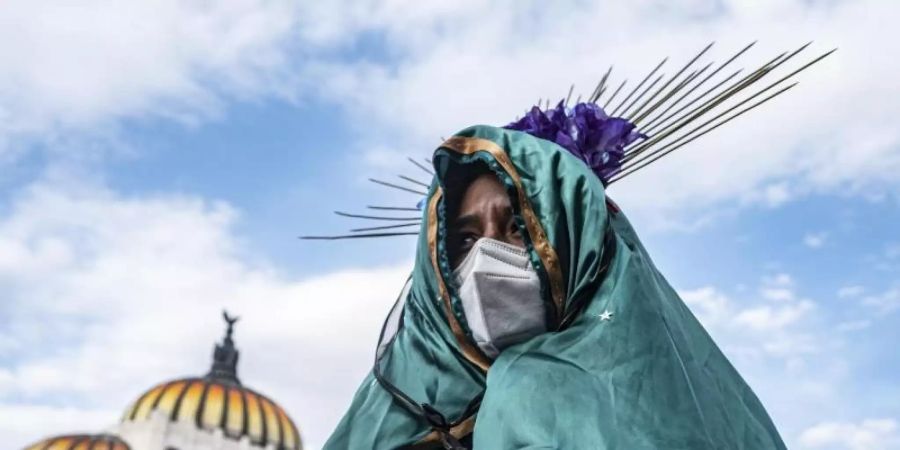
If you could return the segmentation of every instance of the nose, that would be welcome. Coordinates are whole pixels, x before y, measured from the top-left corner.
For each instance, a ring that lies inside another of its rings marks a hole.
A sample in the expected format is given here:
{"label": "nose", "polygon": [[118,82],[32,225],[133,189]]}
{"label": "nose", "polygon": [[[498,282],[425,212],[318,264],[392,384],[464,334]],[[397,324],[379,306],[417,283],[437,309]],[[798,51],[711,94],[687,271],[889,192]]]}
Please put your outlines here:
{"label": "nose", "polygon": [[507,243],[509,243],[509,237],[507,233],[503,232],[503,228],[496,223],[489,223],[485,228],[483,236],[484,237]]}
{"label": "nose", "polygon": [[508,219],[503,220],[489,221],[484,228],[482,237],[488,238],[508,244],[520,247],[524,247],[522,240],[521,235],[514,231],[508,224]]}

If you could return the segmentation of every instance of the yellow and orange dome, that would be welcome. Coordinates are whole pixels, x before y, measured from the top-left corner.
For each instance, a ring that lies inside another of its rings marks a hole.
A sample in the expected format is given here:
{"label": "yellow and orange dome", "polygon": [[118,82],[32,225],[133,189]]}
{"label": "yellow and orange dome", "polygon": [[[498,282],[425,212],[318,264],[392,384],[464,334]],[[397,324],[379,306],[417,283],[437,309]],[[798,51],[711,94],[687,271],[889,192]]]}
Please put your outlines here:
{"label": "yellow and orange dome", "polygon": [[138,398],[121,418],[123,423],[145,421],[161,413],[168,421],[192,424],[199,429],[211,431],[220,429],[225,437],[240,440],[247,436],[253,446],[266,447],[273,446],[278,450],[302,450],[301,439],[297,427],[282,408],[272,400],[242,385],[237,375],[237,365],[239,354],[232,337],[234,324],[238,319],[222,312],[228,326],[222,343],[215,345],[211,370],[204,376],[173,380],[153,387]]}
{"label": "yellow and orange dome", "polygon": [[221,429],[228,438],[240,439],[247,435],[253,444],[263,447],[273,445],[280,450],[301,450],[302,446],[297,427],[282,408],[272,400],[236,382],[208,376],[201,378],[191,378],[175,380],[157,385],[139,397],[123,416],[122,422],[136,422],[146,420],[156,411],[162,412],[169,420],[190,423],[201,429],[210,430]]}
{"label": "yellow and orange dome", "polygon": [[26,450],[130,450],[130,446],[116,436],[107,434],[88,435],[84,434],[77,434],[75,435],[66,435],[49,438],[28,447]]}

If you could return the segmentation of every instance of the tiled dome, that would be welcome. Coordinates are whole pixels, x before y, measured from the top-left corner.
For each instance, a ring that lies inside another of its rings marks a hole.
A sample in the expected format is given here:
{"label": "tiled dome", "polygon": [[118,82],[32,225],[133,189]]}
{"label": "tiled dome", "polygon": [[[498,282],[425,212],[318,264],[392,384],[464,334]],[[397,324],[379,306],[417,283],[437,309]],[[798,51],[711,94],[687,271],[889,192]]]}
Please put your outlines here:
{"label": "tiled dome", "polygon": [[105,434],[88,435],[84,434],[77,434],[75,435],[67,435],[50,438],[37,443],[26,448],[26,450],[130,450],[130,446],[115,435]]}
{"label": "tiled dome", "polygon": [[280,450],[302,450],[302,445],[297,427],[280,406],[272,400],[241,384],[236,373],[238,354],[232,339],[233,324],[236,320],[226,316],[228,328],[223,344],[216,344],[212,368],[206,376],[180,379],[159,384],[142,394],[123,415],[122,422],[139,422],[148,420],[154,414],[162,413],[171,421],[194,424],[198,428],[211,431],[221,429],[225,437],[239,440],[247,436],[253,446],[266,447],[271,445]]}
{"label": "tiled dome", "polygon": [[240,385],[204,377],[175,380],[160,384],[147,391],[125,413],[122,420],[133,422],[147,420],[154,411],[160,411],[173,421],[189,422],[200,428],[208,430],[222,429],[226,436],[236,439],[249,436],[252,443],[262,446],[274,444],[277,449],[300,450],[301,446],[297,428],[281,407],[267,397]]}

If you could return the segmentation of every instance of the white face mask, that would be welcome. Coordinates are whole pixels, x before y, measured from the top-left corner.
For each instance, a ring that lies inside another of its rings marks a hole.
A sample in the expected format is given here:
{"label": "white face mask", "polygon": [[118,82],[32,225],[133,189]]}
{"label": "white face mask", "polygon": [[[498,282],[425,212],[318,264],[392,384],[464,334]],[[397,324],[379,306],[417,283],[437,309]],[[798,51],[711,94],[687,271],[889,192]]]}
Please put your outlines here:
{"label": "white face mask", "polygon": [[540,290],[540,279],[531,264],[526,250],[489,238],[480,238],[463,261],[454,271],[465,316],[476,343],[487,356],[494,358],[506,347],[522,342],[546,331],[545,307]]}

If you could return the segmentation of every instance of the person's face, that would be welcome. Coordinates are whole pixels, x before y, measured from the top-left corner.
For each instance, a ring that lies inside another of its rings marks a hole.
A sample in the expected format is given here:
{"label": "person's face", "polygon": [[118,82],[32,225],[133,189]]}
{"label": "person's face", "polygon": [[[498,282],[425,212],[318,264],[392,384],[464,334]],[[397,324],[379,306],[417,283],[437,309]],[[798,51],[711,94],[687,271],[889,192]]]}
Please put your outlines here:
{"label": "person's face", "polygon": [[448,255],[454,267],[461,263],[477,240],[484,237],[493,239],[524,248],[523,236],[515,223],[511,202],[507,193],[498,179],[492,174],[483,174],[470,183],[463,196],[460,203],[457,216],[450,219],[448,238]]}

